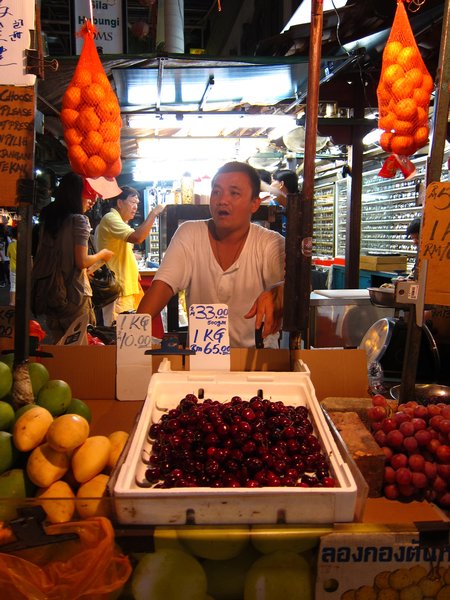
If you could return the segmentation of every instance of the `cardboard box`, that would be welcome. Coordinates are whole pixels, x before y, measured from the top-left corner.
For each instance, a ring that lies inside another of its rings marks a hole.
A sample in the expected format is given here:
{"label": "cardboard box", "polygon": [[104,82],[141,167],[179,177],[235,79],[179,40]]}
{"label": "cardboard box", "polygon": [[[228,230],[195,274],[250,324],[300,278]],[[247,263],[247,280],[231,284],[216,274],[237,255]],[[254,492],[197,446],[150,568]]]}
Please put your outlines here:
{"label": "cardboard box", "polygon": [[380,255],[378,256],[360,256],[360,269],[379,271],[384,271],[388,272],[402,270],[407,271],[407,256],[384,256]]}
{"label": "cardboard box", "polygon": [[[440,540],[444,539],[441,524],[433,525],[430,523],[418,530],[416,526],[386,525],[335,525],[335,532],[321,537],[318,559],[318,565],[315,596],[315,600],[339,600],[354,598],[380,598],[379,591],[384,590],[383,598],[418,598],[437,597],[448,598],[448,587],[446,583],[450,574],[448,535],[446,543],[441,544]],[[444,575],[443,579],[435,576],[438,567]],[[437,593],[444,587],[442,594]]]}
{"label": "cardboard box", "polygon": [[[231,349],[231,371],[292,371],[296,360],[301,359],[308,367],[317,398],[320,401],[329,396],[360,397],[368,397],[367,361],[365,351],[357,349],[325,349],[303,350],[291,352],[285,349],[279,350]],[[115,399],[116,346],[74,346],[70,347],[45,345],[40,349],[52,355],[50,358],[38,358],[48,369],[52,378],[64,379],[71,385],[74,396],[83,399]],[[157,356],[152,359],[152,371],[156,373],[163,359],[168,357],[172,371],[180,371],[189,368],[189,356],[185,360],[179,355]],[[135,398],[141,401],[145,398]]]}

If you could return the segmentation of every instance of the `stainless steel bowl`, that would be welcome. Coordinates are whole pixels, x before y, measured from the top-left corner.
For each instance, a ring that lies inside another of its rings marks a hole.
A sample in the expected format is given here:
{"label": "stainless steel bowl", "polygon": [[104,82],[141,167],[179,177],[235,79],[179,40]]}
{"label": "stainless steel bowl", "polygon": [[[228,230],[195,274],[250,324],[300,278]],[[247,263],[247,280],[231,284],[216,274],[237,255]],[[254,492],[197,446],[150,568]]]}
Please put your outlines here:
{"label": "stainless steel bowl", "polygon": [[366,289],[368,289],[371,302],[376,305],[386,307],[395,307],[395,288],[378,288],[370,287]]}
{"label": "stainless steel bowl", "polygon": [[[444,385],[432,384],[416,384],[414,393],[415,397],[414,400],[419,403],[425,405],[430,404],[443,403],[450,404],[450,387]],[[399,400],[400,392],[400,385],[396,385],[391,388],[390,393],[393,399]]]}

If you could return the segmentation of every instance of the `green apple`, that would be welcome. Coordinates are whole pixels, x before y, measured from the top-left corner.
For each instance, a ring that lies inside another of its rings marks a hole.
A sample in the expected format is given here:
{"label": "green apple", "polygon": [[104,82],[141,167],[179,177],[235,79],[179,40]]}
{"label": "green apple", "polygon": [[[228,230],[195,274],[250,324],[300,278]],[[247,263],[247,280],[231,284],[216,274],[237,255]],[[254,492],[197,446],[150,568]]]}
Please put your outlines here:
{"label": "green apple", "polygon": [[0,430],[5,431],[9,430],[14,422],[15,416],[14,410],[11,404],[4,401],[0,400]]}
{"label": "green apple", "polygon": [[214,560],[227,560],[236,556],[242,552],[249,542],[250,530],[248,526],[223,526],[219,525],[209,526],[181,526],[177,528],[177,534],[183,545],[193,554],[198,557]]}
{"label": "green apple", "polygon": [[53,416],[59,416],[65,413],[72,399],[71,387],[64,380],[49,380],[41,389],[37,397],[36,404],[47,409]]}
{"label": "green apple", "polygon": [[306,528],[296,525],[285,524],[277,525],[251,526],[251,542],[256,549],[263,554],[269,554],[278,551],[287,551],[297,553],[301,553],[312,549],[318,546],[320,539],[320,535],[326,532],[330,533],[331,529]]}
{"label": "green apple", "polygon": [[0,362],[2,362],[8,365],[12,372],[14,364],[14,353],[10,352],[5,354],[0,354]]}
{"label": "green apple", "polygon": [[261,556],[251,545],[248,545],[244,551],[237,556],[228,560],[205,560],[202,564],[206,574],[207,580],[207,592],[217,600],[234,600],[243,598],[246,574],[255,560]]}
{"label": "green apple", "polygon": [[20,500],[34,495],[35,487],[30,481],[24,469],[11,469],[0,475],[0,521],[8,521],[17,517],[17,509],[21,504]]}
{"label": "green apple", "polygon": [[11,433],[4,431],[0,431],[0,474],[1,474],[13,468],[18,460],[20,452],[15,448],[13,441],[13,437]]}
{"label": "green apple", "polygon": [[44,385],[50,380],[50,376],[48,370],[43,364],[35,362],[30,362],[28,365],[28,369],[30,377],[33,393],[34,398],[37,398],[39,392]]}
{"label": "green apple", "polygon": [[297,553],[279,551],[274,553],[263,556],[255,561],[247,573],[244,590],[244,600],[314,600],[314,590],[310,564],[305,558]]}
{"label": "green apple", "polygon": [[146,555],[140,560],[134,571],[131,584],[133,596],[137,600],[205,600],[207,590],[206,575],[200,563],[192,556],[179,550],[167,548]]}
{"label": "green apple", "polygon": [[12,387],[13,379],[11,368],[4,362],[0,362],[0,399],[5,397],[10,391]]}
{"label": "green apple", "polygon": [[75,414],[79,415],[83,417],[90,423],[92,419],[92,415],[91,410],[85,402],[81,400],[76,398],[72,398],[71,402],[67,408],[66,413],[71,414]]}

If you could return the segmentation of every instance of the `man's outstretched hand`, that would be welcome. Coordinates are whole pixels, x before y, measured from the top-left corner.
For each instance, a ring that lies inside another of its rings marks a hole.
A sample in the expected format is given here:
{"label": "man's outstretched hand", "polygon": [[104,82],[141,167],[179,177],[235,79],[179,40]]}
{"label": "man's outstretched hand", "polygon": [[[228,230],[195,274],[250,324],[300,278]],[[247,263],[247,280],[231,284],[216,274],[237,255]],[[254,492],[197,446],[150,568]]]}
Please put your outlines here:
{"label": "man's outstretched hand", "polygon": [[243,317],[249,319],[256,316],[255,329],[259,329],[263,323],[262,337],[264,338],[272,334],[278,333],[281,329],[282,325],[284,288],[283,284],[279,284],[270,290],[261,293],[259,297],[256,299],[251,308]]}

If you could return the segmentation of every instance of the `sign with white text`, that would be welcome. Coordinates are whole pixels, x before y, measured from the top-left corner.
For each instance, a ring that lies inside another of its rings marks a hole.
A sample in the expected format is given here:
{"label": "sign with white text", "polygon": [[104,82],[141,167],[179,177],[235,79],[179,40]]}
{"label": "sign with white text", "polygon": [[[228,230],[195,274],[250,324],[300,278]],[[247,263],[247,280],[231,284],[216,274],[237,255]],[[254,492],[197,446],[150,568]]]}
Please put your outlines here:
{"label": "sign with white text", "polygon": [[[91,13],[93,23],[98,31],[94,36],[95,44],[100,54],[122,54],[124,51],[122,17],[122,0],[75,0],[74,7],[74,24],[75,34],[80,31],[86,19],[91,19]],[[83,45],[83,39],[75,36],[76,48],[76,53],[80,55]],[[92,11],[90,10],[89,1],[92,6]]]}
{"label": "sign with white text", "polygon": [[0,5],[0,84],[34,86],[36,75],[26,74],[26,50],[31,47],[30,31],[35,29],[35,0],[1,0]]}
{"label": "sign with white text", "polygon": [[419,259],[419,270],[423,259],[428,261],[425,295],[425,304],[431,304],[445,306],[450,306],[450,183],[434,182],[427,186],[420,242]]}
{"label": "sign with white text", "polygon": [[212,304],[208,305],[198,304],[194,304],[189,307],[189,348],[197,353],[190,357],[190,370],[230,370],[230,346],[228,326],[228,306],[224,304]]}
{"label": "sign with white text", "polygon": [[146,355],[145,351],[152,348],[152,327],[150,314],[119,314],[117,318],[117,361],[116,384],[116,395],[118,400],[145,400],[152,372],[152,355]]}

